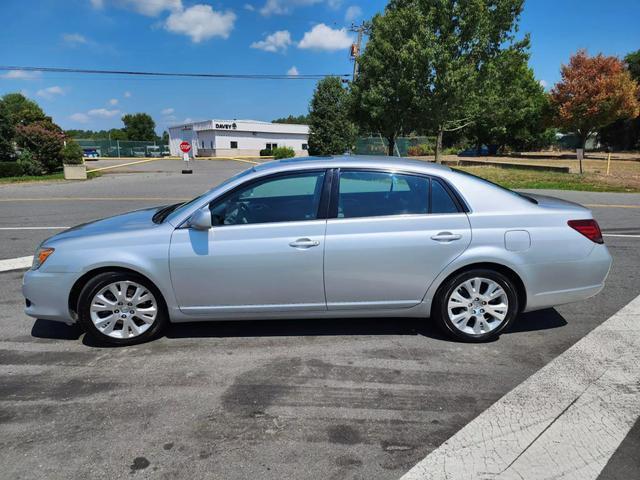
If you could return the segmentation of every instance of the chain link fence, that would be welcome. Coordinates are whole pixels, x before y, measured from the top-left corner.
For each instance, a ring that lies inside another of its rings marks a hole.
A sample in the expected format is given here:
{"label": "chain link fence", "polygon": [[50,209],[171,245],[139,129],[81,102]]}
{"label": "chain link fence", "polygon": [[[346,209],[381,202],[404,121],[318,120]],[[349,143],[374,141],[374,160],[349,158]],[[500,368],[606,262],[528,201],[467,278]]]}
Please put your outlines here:
{"label": "chain link fence", "polygon": [[114,158],[125,157],[154,157],[169,156],[169,146],[160,142],[136,141],[110,140],[76,139],[75,141],[82,147],[85,157],[91,158],[104,157],[110,157]]}

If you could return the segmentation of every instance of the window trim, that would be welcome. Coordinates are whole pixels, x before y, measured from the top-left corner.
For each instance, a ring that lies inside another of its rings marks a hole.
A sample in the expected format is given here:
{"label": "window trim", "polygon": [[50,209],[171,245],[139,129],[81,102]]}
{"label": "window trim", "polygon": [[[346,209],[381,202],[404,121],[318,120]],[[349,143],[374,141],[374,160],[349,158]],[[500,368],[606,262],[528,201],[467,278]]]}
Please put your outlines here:
{"label": "window trim", "polygon": [[[459,195],[449,184],[445,179],[429,174],[409,171],[384,168],[368,167],[349,167],[334,169],[332,181],[332,186],[328,215],[327,219],[336,220],[373,219],[410,217],[420,217],[442,215],[466,214],[470,211]],[[421,177],[429,180],[428,193],[428,204],[429,212],[425,214],[397,214],[340,218],[338,216],[339,194],[340,176],[342,172],[371,172]],[[456,213],[431,213],[432,208],[431,195],[431,182],[437,181],[450,196],[459,211]]]}
{"label": "window trim", "polygon": [[315,219],[274,222],[265,222],[236,225],[215,225],[211,228],[221,228],[242,226],[243,227],[248,227],[256,225],[281,224],[285,223],[288,224],[317,221],[319,220],[326,221],[329,201],[329,194],[332,184],[329,178],[331,174],[331,169],[321,168],[315,168],[315,169],[280,172],[256,178],[245,182],[235,187],[227,192],[205,204],[202,208],[207,208],[211,209],[223,202],[236,193],[257,184],[276,179],[312,173],[324,174],[323,184],[320,190],[320,199]]}

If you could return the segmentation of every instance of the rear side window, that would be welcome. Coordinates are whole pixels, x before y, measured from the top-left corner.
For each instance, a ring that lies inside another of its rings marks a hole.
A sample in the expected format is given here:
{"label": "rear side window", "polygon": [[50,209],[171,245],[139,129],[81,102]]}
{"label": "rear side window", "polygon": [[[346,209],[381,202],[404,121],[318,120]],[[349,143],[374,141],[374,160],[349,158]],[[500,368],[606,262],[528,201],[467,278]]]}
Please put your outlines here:
{"label": "rear side window", "polygon": [[442,184],[436,180],[432,180],[431,185],[431,213],[438,214],[458,213],[458,207]]}
{"label": "rear side window", "polygon": [[429,210],[429,179],[425,177],[383,172],[359,171],[343,171],[340,175],[337,218],[350,218],[418,214],[427,214]]}

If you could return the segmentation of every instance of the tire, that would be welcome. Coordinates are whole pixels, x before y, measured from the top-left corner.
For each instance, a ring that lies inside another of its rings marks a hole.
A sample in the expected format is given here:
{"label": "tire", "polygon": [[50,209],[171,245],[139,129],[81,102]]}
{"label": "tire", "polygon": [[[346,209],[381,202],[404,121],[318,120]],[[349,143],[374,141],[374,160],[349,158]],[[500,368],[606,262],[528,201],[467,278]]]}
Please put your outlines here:
{"label": "tire", "polygon": [[86,284],[79,295],[78,306],[78,318],[80,324],[90,337],[100,344],[124,346],[147,342],[157,337],[168,322],[167,308],[161,293],[153,284],[143,277],[134,273],[124,272],[105,272],[97,275]]}
{"label": "tire", "polygon": [[458,274],[446,280],[437,291],[432,312],[441,329],[450,337],[466,342],[478,343],[491,341],[497,338],[515,319],[519,311],[518,298],[513,281],[506,276],[494,270],[482,269],[473,269]]}

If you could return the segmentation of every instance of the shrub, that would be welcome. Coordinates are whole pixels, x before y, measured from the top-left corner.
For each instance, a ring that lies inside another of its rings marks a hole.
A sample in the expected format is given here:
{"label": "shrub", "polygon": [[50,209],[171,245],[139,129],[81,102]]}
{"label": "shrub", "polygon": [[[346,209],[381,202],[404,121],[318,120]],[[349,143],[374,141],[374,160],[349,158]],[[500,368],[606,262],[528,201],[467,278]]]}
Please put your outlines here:
{"label": "shrub", "polygon": [[260,150],[260,156],[272,156],[272,150],[270,149],[265,149],[267,148]]}
{"label": "shrub", "polygon": [[291,158],[295,156],[295,153],[292,147],[278,147],[273,150],[273,153],[274,159],[282,159]]}
{"label": "shrub", "polygon": [[21,125],[16,128],[16,139],[19,147],[30,151],[35,159],[43,166],[46,172],[52,172],[58,170],[62,165],[62,152],[64,145],[64,134],[60,128],[49,120],[44,120],[25,125]]}
{"label": "shrub", "polygon": [[6,177],[10,177],[21,176],[23,173],[20,165],[16,162],[0,162],[0,178]]}
{"label": "shrub", "polygon": [[62,151],[63,164],[70,165],[79,165],[84,163],[83,156],[83,150],[78,143],[72,140],[67,140],[66,144]]}
{"label": "shrub", "polygon": [[45,174],[45,169],[43,166],[34,156],[29,150],[23,150],[20,154],[18,158],[16,163],[20,169],[20,173],[16,175],[37,176]]}
{"label": "shrub", "polygon": [[407,152],[408,156],[425,156],[434,154],[434,149],[431,145],[424,143],[426,144],[421,144],[408,147]]}

